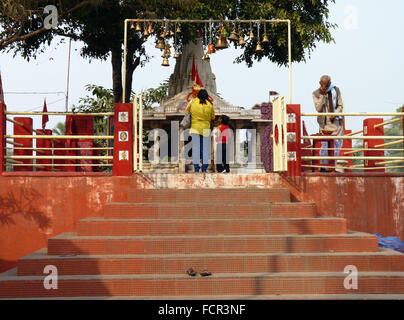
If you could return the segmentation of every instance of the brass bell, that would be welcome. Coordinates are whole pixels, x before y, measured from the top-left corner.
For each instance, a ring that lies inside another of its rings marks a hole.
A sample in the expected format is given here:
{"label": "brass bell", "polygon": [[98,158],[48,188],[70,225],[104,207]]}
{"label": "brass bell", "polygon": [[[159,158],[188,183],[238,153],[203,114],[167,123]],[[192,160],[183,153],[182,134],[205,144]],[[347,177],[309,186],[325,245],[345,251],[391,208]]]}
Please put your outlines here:
{"label": "brass bell", "polygon": [[176,33],[181,33],[181,29],[179,24],[176,29]]}
{"label": "brass bell", "polygon": [[162,66],[169,66],[169,62],[168,58],[164,58],[163,61]]}
{"label": "brass bell", "polygon": [[154,29],[152,23],[150,23],[148,27],[148,31],[149,35],[154,33]]}
{"label": "brass bell", "polygon": [[147,29],[145,28],[143,33],[143,37],[146,37],[146,39],[149,35],[149,33]]}
{"label": "brass bell", "polygon": [[264,34],[263,38],[262,43],[268,43],[269,42],[269,38],[268,38],[267,34]]}
{"label": "brass bell", "polygon": [[246,43],[246,42],[243,35],[240,34],[239,39],[239,44],[240,46],[244,46]]}
{"label": "brass bell", "polygon": [[160,39],[155,47],[161,50],[165,49],[165,46],[164,39]]}
{"label": "brass bell", "polygon": [[202,56],[202,60],[207,61],[211,60],[210,59],[209,55],[207,53]]}
{"label": "brass bell", "polygon": [[262,48],[261,43],[258,41],[255,51],[257,53],[261,53],[263,51]]}
{"label": "brass bell", "polygon": [[130,28],[131,30],[135,29],[135,28],[133,20],[130,24]]}
{"label": "brass bell", "polygon": [[137,32],[141,32],[142,30],[140,26],[139,22],[137,22],[135,31]]}
{"label": "brass bell", "polygon": [[228,43],[226,37],[220,36],[215,45],[215,47],[217,50],[221,50],[222,49],[228,48]]}
{"label": "brass bell", "polygon": [[255,38],[255,36],[253,32],[251,31],[250,30],[249,38],[252,40],[256,39]]}
{"label": "brass bell", "polygon": [[233,30],[230,35],[228,39],[229,40],[233,42],[236,42],[238,39],[237,34],[235,30]]}
{"label": "brass bell", "polygon": [[175,34],[171,29],[169,32],[169,37],[173,37]]}
{"label": "brass bell", "polygon": [[161,39],[165,39],[166,35],[167,35],[165,31],[164,31],[160,34],[159,38]]}
{"label": "brass bell", "polygon": [[173,56],[173,58],[178,59],[180,56],[178,52],[175,52]]}

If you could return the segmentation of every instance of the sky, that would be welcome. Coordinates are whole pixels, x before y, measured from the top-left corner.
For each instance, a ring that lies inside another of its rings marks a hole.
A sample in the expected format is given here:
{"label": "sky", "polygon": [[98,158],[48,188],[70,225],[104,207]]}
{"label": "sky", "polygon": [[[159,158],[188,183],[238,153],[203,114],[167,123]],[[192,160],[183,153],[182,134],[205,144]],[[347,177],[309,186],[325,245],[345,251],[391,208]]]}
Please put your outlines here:
{"label": "sky", "polygon": [[[404,49],[404,20],[402,16],[404,9],[404,0],[387,0],[382,2],[375,0],[338,0],[329,6],[330,10],[329,21],[338,24],[338,28],[331,31],[336,43],[329,44],[319,43],[306,62],[292,64],[292,100],[294,104],[300,104],[302,112],[315,112],[311,93],[318,88],[319,77],[325,73],[331,76],[333,84],[340,88],[345,107],[345,112],[394,112],[396,108],[404,104],[404,83],[403,79],[404,63],[402,56]],[[65,98],[67,78],[68,41],[58,46],[56,40],[49,49],[35,60],[28,62],[10,53],[0,53],[0,68],[8,111],[41,111],[45,97],[49,111],[65,111]],[[211,56],[210,62],[216,77],[217,90],[225,100],[237,106],[252,108],[256,103],[268,102],[268,90],[274,90],[287,97],[289,96],[288,72],[287,68],[280,68],[266,58],[249,69],[245,64],[233,64],[234,59],[241,53],[232,47],[218,52]],[[112,88],[112,70],[110,60],[104,61],[83,59],[79,54],[81,46],[80,42],[72,42],[69,101],[69,110],[79,102],[79,98],[88,94],[85,90],[85,85],[92,84]],[[171,75],[176,61],[170,57],[170,67],[162,67],[161,52],[149,41],[146,50],[154,58],[142,68],[137,68],[134,73],[133,90],[138,93],[142,90],[157,86]],[[364,117],[347,117],[346,122],[346,129],[361,130]],[[315,117],[303,117],[310,135],[319,131]],[[60,121],[64,121],[64,117],[50,116],[47,128],[51,129]],[[41,117],[34,118],[34,128],[41,128]],[[12,124],[8,123],[8,133],[12,133]],[[40,94],[22,94],[35,92]]]}

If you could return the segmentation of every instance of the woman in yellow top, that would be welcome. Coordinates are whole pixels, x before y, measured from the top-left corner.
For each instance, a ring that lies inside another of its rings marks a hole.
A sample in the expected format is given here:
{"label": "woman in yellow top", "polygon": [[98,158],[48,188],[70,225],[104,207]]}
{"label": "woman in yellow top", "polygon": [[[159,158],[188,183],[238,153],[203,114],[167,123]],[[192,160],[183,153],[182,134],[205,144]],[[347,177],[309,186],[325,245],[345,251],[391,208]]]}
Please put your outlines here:
{"label": "woman in yellow top", "polygon": [[191,101],[186,107],[185,114],[186,114],[191,106],[191,123],[190,134],[192,138],[192,154],[195,172],[199,172],[200,168],[200,161],[202,157],[202,172],[206,172],[210,161],[209,157],[210,153],[208,150],[210,134],[210,122],[215,119],[215,114],[213,106],[209,99],[209,95],[205,89],[201,89],[196,98]]}

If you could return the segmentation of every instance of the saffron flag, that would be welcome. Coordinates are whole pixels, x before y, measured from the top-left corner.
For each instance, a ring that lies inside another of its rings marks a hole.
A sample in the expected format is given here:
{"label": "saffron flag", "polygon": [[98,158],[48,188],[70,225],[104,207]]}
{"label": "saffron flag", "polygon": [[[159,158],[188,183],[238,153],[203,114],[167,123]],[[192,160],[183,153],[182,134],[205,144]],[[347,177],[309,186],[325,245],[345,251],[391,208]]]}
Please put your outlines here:
{"label": "saffron flag", "polygon": [[5,103],[4,98],[4,94],[2,84],[1,72],[0,74],[0,103]]}
{"label": "saffron flag", "polygon": [[[46,123],[49,121],[48,115],[42,115],[42,129],[45,130]],[[45,112],[43,113],[47,112],[46,99],[45,97],[43,111],[41,112]]]}
{"label": "saffron flag", "polygon": [[193,56],[192,73],[192,80],[194,83],[195,81],[198,86],[203,87],[203,84],[200,78],[197,67],[195,63],[195,56]]}

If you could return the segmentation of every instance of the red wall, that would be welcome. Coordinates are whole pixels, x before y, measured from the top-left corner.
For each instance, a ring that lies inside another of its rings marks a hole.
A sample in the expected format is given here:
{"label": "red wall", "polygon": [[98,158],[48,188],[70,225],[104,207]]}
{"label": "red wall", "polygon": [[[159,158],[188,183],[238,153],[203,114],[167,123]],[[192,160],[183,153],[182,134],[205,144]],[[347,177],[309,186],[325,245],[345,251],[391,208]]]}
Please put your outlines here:
{"label": "red wall", "polygon": [[[122,202],[129,187],[143,186],[147,187],[141,177],[114,177],[106,174],[80,175],[71,176],[67,173],[54,173],[52,177],[46,176],[38,177],[33,173],[29,176],[0,176],[0,272],[15,267],[17,259],[47,246],[47,239],[64,232],[75,232],[77,220],[88,217],[103,217],[103,204],[109,201]],[[268,187],[281,185],[290,188],[293,200],[302,201],[313,201],[317,203],[320,215],[346,217],[349,230],[379,233],[385,236],[398,236],[404,241],[404,177],[363,177],[359,176],[345,177],[282,177],[276,173],[247,178]],[[231,175],[238,179],[242,179],[236,175]],[[222,179],[218,174],[217,180]]]}
{"label": "red wall", "polygon": [[64,176],[60,173],[60,176],[50,177],[41,177],[27,176],[23,177],[9,176],[0,176],[0,272],[14,267],[18,258],[25,256],[41,248],[47,247],[47,239],[64,232],[74,232],[78,220],[87,217],[103,217],[103,206],[107,201],[120,201],[119,195],[121,190],[126,190],[131,180],[127,177],[115,177],[102,175],[96,176]]}

